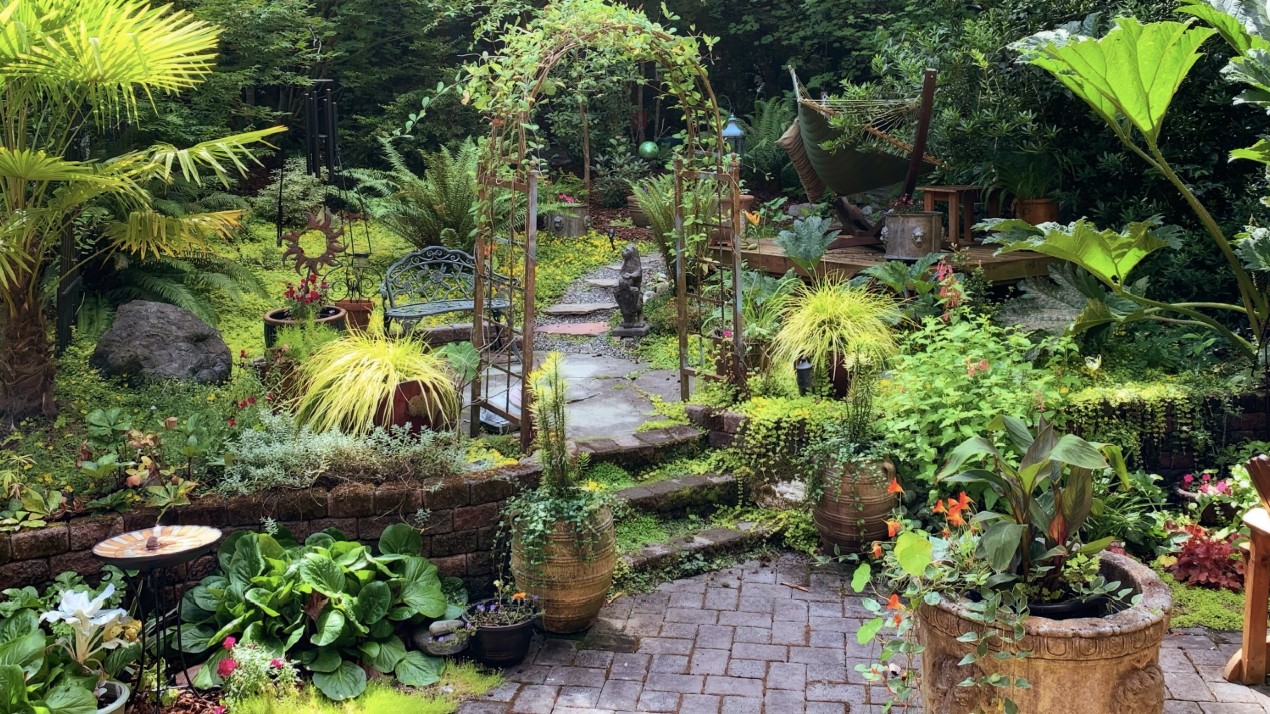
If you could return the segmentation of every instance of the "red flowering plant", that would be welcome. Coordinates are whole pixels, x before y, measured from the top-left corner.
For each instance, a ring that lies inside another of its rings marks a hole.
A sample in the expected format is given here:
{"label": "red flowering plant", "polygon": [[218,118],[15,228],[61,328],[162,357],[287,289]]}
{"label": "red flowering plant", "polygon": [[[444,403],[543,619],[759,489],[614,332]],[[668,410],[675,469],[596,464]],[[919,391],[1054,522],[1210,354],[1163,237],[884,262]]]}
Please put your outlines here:
{"label": "red flowering plant", "polygon": [[329,286],[317,273],[311,272],[297,284],[288,283],[284,295],[288,319],[300,321],[306,321],[317,317],[320,311],[325,305],[327,298],[326,291]]}
{"label": "red flowering plant", "polygon": [[278,698],[295,691],[299,680],[297,668],[293,662],[256,643],[238,643],[235,637],[226,637],[220,645],[229,653],[217,663],[216,670],[222,681],[221,698],[224,706],[233,711],[245,701],[257,697]]}
{"label": "red flowering plant", "polygon": [[[858,593],[872,582],[874,563],[881,567],[879,599],[865,601],[865,607],[876,615],[856,633],[859,643],[882,640],[881,656],[877,662],[856,667],[868,680],[884,685],[900,703],[911,703],[917,693],[919,675],[913,664],[924,649],[913,615],[943,602],[956,602],[969,619],[984,625],[962,635],[959,641],[971,644],[971,652],[960,664],[969,665],[986,658],[1005,659],[1028,657],[1019,647],[1031,608],[1058,600],[1070,600],[1105,607],[1106,602],[1130,603],[1137,596],[1099,574],[1098,555],[1112,540],[1084,541],[1081,533],[1087,517],[1099,507],[1093,490],[1094,477],[1112,471],[1127,482],[1128,476],[1119,448],[1057,433],[1052,425],[1042,420],[1035,433],[1022,419],[998,416],[987,435],[968,439],[952,451],[937,478],[940,484],[958,488],[956,495],[935,500],[928,525],[917,521],[888,521],[889,542],[874,544],[873,563],[863,562],[855,572],[852,585]],[[985,667],[967,671],[968,686],[996,689],[1002,711],[1016,711],[1009,690],[1029,686],[1025,681],[1002,674],[1001,668]]]}

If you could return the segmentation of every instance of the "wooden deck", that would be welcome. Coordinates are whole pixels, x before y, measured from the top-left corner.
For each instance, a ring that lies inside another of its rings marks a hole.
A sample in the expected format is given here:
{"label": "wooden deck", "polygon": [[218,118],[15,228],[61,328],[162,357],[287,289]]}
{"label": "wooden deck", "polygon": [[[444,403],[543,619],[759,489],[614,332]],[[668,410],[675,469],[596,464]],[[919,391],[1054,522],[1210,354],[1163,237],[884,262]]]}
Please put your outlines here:
{"label": "wooden deck", "polygon": [[[982,266],[987,281],[994,283],[1014,282],[1029,277],[1046,276],[1053,258],[1032,252],[1018,252],[997,256],[995,247],[975,245],[968,248],[968,264]],[[817,273],[821,275],[838,275],[849,277],[866,268],[886,262],[881,245],[850,247],[828,251],[822,259]],[[790,269],[802,273],[784,254],[783,250],[770,239],[762,239],[756,249],[742,251],[742,258],[749,268],[779,275]],[[725,264],[731,261],[730,250],[720,249],[720,258]]]}

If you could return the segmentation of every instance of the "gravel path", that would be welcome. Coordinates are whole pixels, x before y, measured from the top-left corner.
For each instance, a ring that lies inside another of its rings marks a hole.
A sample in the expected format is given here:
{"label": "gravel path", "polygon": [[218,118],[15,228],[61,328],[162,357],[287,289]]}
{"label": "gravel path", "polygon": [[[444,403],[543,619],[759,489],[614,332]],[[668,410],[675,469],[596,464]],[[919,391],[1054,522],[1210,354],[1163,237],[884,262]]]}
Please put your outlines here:
{"label": "gravel path", "polygon": [[[544,333],[540,331],[535,334],[535,351],[542,353],[553,351],[571,354],[635,359],[635,340],[611,338],[607,333],[591,336],[560,335]],[[614,303],[614,293],[612,288],[595,286],[587,280],[619,280],[619,264],[603,266],[574,282],[560,299],[557,304],[584,303]],[[539,313],[537,323],[540,327],[549,325],[595,323],[603,322],[612,325],[621,320],[617,310],[605,310],[585,315],[558,316]],[[644,267],[644,282],[646,289],[654,280],[654,276],[664,272],[663,261],[651,244],[638,244],[642,252],[641,261]]]}

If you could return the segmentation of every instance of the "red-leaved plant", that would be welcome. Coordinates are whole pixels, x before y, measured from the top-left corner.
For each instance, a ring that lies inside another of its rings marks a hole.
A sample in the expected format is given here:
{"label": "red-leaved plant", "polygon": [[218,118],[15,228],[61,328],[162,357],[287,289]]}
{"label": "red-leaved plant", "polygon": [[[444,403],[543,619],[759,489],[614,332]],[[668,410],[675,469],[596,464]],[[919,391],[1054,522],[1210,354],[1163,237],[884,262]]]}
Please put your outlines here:
{"label": "red-leaved plant", "polygon": [[1168,569],[1179,582],[1214,588],[1222,588],[1238,591],[1242,590],[1245,563],[1235,547],[1236,534],[1223,539],[1212,537],[1204,527],[1190,524],[1182,529],[1191,536],[1182,545],[1175,564]]}

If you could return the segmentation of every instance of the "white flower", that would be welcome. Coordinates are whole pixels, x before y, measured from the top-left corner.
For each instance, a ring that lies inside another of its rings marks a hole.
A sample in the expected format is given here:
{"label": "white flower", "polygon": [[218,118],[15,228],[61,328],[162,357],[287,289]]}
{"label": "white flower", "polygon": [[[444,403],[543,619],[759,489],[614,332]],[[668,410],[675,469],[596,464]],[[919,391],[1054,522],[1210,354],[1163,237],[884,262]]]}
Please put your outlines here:
{"label": "white flower", "polygon": [[124,609],[102,609],[106,602],[114,593],[114,584],[109,584],[97,597],[90,597],[88,592],[72,590],[64,591],[58,608],[42,614],[41,621],[66,623],[73,632],[73,640],[60,642],[76,661],[85,666],[94,659],[100,650],[111,650],[127,643],[126,635],[133,621]]}

